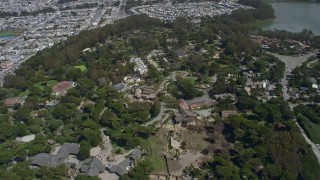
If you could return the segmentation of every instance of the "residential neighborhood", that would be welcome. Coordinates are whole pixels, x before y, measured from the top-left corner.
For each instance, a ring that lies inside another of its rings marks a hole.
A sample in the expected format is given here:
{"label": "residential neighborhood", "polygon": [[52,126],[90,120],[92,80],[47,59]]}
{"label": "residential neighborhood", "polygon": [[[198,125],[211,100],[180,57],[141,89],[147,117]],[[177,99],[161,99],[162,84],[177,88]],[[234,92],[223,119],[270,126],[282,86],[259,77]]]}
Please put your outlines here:
{"label": "residential neighborhood", "polygon": [[29,0],[4,0],[0,9],[0,68],[0,179],[18,180],[31,179],[112,180],[146,179],[159,180],[236,179],[320,179],[320,133],[320,37],[307,30],[300,32],[288,32],[280,30],[261,30],[255,23],[275,18],[274,10],[270,4],[259,0],[220,1],[192,0],[136,0]]}

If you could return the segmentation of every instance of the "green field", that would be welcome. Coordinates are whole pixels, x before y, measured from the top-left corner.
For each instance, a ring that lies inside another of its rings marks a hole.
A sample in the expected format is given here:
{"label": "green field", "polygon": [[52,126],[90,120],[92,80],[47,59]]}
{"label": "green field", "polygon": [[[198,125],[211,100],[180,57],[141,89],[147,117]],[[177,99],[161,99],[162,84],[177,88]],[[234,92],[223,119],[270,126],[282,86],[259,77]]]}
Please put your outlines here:
{"label": "green field", "polygon": [[[160,140],[162,139],[157,137],[159,136],[152,136],[152,137],[146,140],[141,140],[142,149],[146,152],[146,160],[149,161],[152,167],[154,172],[167,172],[167,168],[165,160],[161,157],[162,153],[162,148],[164,147],[164,143],[166,143]],[[162,132],[157,132],[160,133]]]}
{"label": "green field", "polygon": [[19,94],[19,97],[25,97],[29,95],[30,93],[30,91],[28,90],[25,91]]}
{"label": "green field", "polygon": [[195,84],[195,81],[199,78],[195,77],[186,77],[186,79],[187,79],[193,84]]}
{"label": "green field", "polygon": [[[43,91],[43,89],[44,91],[46,87],[51,87],[55,85],[58,81],[56,80],[51,80],[47,81],[42,81],[37,83],[32,86],[37,87]],[[28,96],[30,93],[30,91],[28,90],[25,91],[19,94],[20,97]]]}
{"label": "green field", "polygon": [[48,81],[47,82],[45,81],[39,82],[33,85],[36,87],[41,88],[39,89],[44,90],[46,86],[47,87],[51,87],[57,83],[59,81],[55,80],[52,80]]}
{"label": "green field", "polygon": [[0,33],[0,37],[13,36],[15,35],[13,32],[5,31],[1,32]]}
{"label": "green field", "polygon": [[79,66],[75,66],[75,68],[79,69],[83,72],[85,72],[87,69],[85,65],[77,65]]}

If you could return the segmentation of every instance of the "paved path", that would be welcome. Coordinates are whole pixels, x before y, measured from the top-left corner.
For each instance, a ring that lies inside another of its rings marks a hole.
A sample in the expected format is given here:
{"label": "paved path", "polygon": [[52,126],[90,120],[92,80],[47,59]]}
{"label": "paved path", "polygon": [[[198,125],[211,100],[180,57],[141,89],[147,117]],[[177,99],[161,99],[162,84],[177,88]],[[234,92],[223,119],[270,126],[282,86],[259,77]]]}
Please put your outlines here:
{"label": "paved path", "polygon": [[142,125],[143,126],[147,126],[151,125],[156,122],[167,119],[169,116],[169,114],[165,112],[168,111],[178,112],[178,110],[177,109],[169,108],[165,107],[165,103],[161,102],[161,108],[160,112],[155,118],[148,122]]}
{"label": "paved path", "polygon": [[311,147],[314,153],[317,158],[319,165],[320,163],[320,149],[316,147],[316,146],[308,137],[305,132],[302,128],[298,123],[297,121],[296,124],[301,132],[306,141]]}
{"label": "paved path", "polygon": [[285,63],[287,68],[291,71],[295,68],[302,65],[303,63],[304,62],[312,56],[316,55],[316,53],[312,53],[314,52],[310,53],[309,53],[305,55],[299,56],[293,56],[281,55],[273,53],[269,53],[271,54],[278,58],[283,62]]}

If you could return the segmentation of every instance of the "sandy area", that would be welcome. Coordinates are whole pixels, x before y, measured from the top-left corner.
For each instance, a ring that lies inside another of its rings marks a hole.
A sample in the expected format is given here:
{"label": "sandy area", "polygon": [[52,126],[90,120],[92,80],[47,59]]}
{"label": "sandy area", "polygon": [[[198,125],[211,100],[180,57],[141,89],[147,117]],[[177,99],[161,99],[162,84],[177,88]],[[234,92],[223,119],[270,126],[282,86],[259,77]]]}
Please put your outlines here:
{"label": "sandy area", "polygon": [[90,151],[90,156],[94,157],[100,154],[101,154],[102,150],[100,146],[96,146],[98,147],[91,148]]}

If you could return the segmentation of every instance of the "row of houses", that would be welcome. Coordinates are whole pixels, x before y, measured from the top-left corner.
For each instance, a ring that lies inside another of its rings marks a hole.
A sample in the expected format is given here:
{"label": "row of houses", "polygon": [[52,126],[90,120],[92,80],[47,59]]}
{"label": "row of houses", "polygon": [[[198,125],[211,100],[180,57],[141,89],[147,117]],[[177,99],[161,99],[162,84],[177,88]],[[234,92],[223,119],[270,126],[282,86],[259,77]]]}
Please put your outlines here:
{"label": "row of houses", "polygon": [[[67,143],[62,145],[58,151],[54,154],[45,153],[41,153],[34,156],[31,163],[33,166],[40,167],[56,167],[63,164],[67,167],[70,177],[74,175],[74,173],[69,173],[75,171],[78,169],[73,169],[80,163],[77,159],[77,155],[80,150],[80,145],[73,143]],[[83,162],[79,169],[80,173],[82,173],[88,176],[97,176],[107,170],[111,173],[115,173],[120,177],[130,170],[133,167],[137,164],[139,159],[142,155],[142,150],[138,147],[136,147],[127,158],[118,164],[110,164],[104,165],[99,159],[95,158],[88,159]]]}

